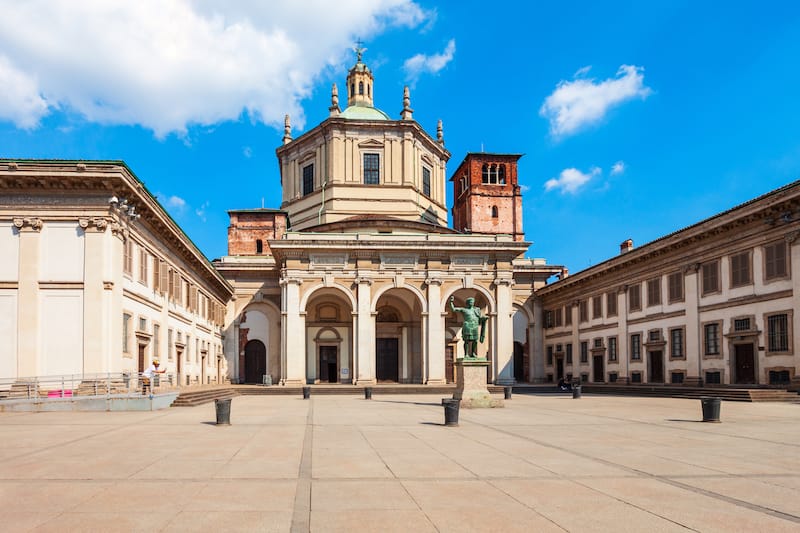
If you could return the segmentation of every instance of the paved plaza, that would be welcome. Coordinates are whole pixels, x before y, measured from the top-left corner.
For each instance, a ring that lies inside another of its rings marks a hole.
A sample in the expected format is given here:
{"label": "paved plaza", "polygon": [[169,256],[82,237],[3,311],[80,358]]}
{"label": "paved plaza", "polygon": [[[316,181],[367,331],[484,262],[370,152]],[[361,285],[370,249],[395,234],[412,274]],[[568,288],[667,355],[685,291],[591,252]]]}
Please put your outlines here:
{"label": "paved plaza", "polygon": [[233,399],[231,426],[215,426],[214,404],[152,412],[0,413],[0,529],[7,531],[400,531],[526,531],[800,531],[800,404],[723,402],[721,424],[703,423],[699,400],[597,396],[516,395],[501,409],[461,410],[460,427],[444,427],[439,395],[376,395],[371,402],[357,396],[312,396],[311,401],[289,396],[246,396]]}

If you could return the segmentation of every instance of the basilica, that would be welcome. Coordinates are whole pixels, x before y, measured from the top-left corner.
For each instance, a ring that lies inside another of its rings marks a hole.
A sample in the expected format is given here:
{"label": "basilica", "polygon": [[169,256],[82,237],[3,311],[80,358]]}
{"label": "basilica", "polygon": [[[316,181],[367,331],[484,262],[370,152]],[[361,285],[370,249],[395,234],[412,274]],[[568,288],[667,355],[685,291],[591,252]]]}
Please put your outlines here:
{"label": "basilica", "polygon": [[169,369],[170,383],[178,387],[226,383],[288,385],[323,383],[354,385],[385,383],[433,385],[453,382],[455,361],[464,355],[459,316],[450,310],[450,300],[461,308],[469,297],[488,319],[478,355],[488,359],[487,382],[503,385],[577,379],[588,383],[800,386],[800,342],[793,332],[800,330],[800,292],[794,282],[800,275],[800,182],[795,182],[640,247],[625,238],[617,256],[569,276],[567,268],[526,256],[531,244],[522,230],[522,196],[518,173],[519,153],[467,153],[451,173],[442,122],[431,135],[414,118],[408,88],[397,99],[402,108],[396,119],[375,106],[376,80],[359,52],[342,89],[333,84],[327,119],[297,135],[286,116],[282,145],[276,149],[283,193],[279,206],[229,210],[228,255],[209,262],[125,162],[0,159],[0,314],[0,388],[36,376],[140,373],[156,358]]}

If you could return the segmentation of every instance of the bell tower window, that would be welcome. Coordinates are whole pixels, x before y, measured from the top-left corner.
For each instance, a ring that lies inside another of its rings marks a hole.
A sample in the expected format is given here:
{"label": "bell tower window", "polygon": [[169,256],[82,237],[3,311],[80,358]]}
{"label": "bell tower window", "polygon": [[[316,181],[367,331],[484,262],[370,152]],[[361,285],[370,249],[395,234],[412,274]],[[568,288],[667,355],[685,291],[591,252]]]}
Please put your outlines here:
{"label": "bell tower window", "polygon": [[505,185],[506,183],[505,165],[499,165],[498,174],[498,181],[500,185]]}
{"label": "bell tower window", "polygon": [[314,167],[313,163],[303,167],[302,175],[302,192],[304,196],[309,194],[313,192],[314,186]]}
{"label": "bell tower window", "polygon": [[423,194],[427,196],[431,196],[431,182],[430,169],[423,167],[422,170],[422,184]]}
{"label": "bell tower window", "polygon": [[364,93],[364,84],[363,82],[359,82],[359,90],[358,94],[361,95],[365,94]]}
{"label": "bell tower window", "polygon": [[497,206],[492,206],[491,211],[491,217],[494,218],[498,218],[498,210]]}
{"label": "bell tower window", "polygon": [[258,254],[262,254],[263,252],[263,242],[261,239],[257,239],[259,240],[256,240],[256,253]]}

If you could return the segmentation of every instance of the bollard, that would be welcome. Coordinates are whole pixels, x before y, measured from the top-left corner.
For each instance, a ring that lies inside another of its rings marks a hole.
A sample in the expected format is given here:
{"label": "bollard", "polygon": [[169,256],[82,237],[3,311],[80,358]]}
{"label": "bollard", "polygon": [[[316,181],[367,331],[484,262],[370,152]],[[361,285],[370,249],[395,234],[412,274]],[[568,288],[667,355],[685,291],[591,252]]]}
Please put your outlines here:
{"label": "bollard", "polygon": [[581,385],[574,385],[572,389],[573,393],[573,399],[577,399],[581,398]]}
{"label": "bollard", "polygon": [[509,400],[512,398],[512,386],[505,386],[504,389],[504,399]]}
{"label": "bollard", "polygon": [[306,386],[305,385],[302,389],[303,399],[309,399],[310,397],[310,387]]}
{"label": "bollard", "polygon": [[445,426],[458,426],[458,420],[460,403],[460,399],[446,398],[442,398],[442,405],[444,406],[445,422]]}
{"label": "bollard", "polygon": [[226,399],[215,399],[216,421],[216,425],[230,425],[230,415],[232,399],[228,398]]}
{"label": "bollard", "polygon": [[720,398],[714,397],[701,397],[701,405],[703,417],[703,422],[707,422],[720,423],[720,414],[721,402]]}
{"label": "bollard", "polygon": [[371,400],[372,398],[372,393],[373,391],[372,387],[365,387],[364,392],[365,396],[365,400]]}

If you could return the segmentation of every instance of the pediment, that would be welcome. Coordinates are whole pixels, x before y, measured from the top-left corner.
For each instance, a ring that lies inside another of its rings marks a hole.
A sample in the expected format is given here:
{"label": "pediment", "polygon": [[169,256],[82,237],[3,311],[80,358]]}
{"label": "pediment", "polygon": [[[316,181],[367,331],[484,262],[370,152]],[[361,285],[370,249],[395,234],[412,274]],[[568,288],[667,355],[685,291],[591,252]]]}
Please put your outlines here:
{"label": "pediment", "polygon": [[374,139],[368,139],[363,141],[358,144],[359,148],[383,148],[384,143],[378,140]]}

